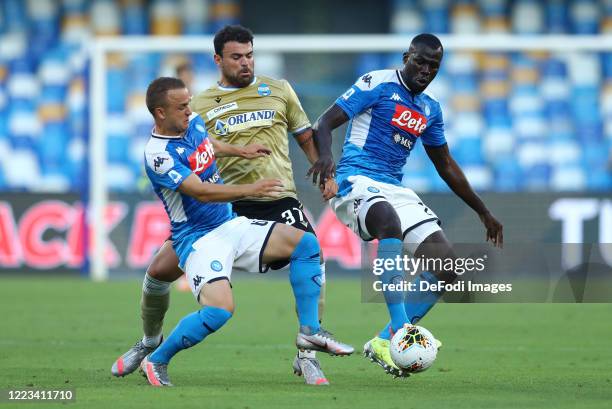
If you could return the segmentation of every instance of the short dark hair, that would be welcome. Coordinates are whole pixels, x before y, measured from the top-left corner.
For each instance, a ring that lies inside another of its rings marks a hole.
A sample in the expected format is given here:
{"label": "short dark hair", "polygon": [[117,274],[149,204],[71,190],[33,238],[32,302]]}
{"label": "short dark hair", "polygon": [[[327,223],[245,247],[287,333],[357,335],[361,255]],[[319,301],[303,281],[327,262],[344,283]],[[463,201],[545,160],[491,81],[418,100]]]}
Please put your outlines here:
{"label": "short dark hair", "polygon": [[149,111],[153,116],[155,108],[160,107],[164,107],[166,104],[166,95],[169,90],[186,88],[184,82],[180,79],[172,77],[159,77],[150,83],[147,89],[146,96],[146,104]]}
{"label": "short dark hair", "polygon": [[253,33],[249,29],[244,27],[240,25],[226,25],[215,34],[214,41],[214,47],[216,55],[222,56],[224,45],[228,42],[234,41],[240,43],[249,43],[253,44]]}
{"label": "short dark hair", "polygon": [[443,47],[438,37],[432,34],[428,33],[421,33],[414,37],[411,42],[410,46],[421,44],[426,46],[432,49],[436,49],[441,48],[443,52]]}

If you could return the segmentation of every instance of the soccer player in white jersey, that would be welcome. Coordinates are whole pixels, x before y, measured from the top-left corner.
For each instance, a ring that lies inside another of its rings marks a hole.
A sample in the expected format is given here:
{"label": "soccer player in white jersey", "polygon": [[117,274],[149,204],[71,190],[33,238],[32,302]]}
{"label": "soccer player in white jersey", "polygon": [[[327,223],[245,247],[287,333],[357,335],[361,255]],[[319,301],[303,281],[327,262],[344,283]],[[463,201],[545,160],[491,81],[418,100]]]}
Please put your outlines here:
{"label": "soccer player in white jersey", "polygon": [[[201,307],[198,311],[185,316],[163,342],[141,362],[140,367],[150,384],[156,386],[171,386],[167,371],[168,363],[177,352],[195,345],[224,325],[233,314],[234,304],[230,281],[232,269],[261,273],[266,271],[270,263],[289,259],[290,267],[289,277],[295,298],[299,324],[296,346],[304,349],[317,350],[335,355],[350,354],[353,348],[335,340],[330,334],[320,329],[318,314],[318,303],[321,286],[321,272],[319,266],[320,249],[315,235],[285,224],[236,216],[228,202],[245,197],[274,197],[284,190],[279,179],[262,179],[254,183],[239,185],[225,185],[217,169],[214,145],[221,154],[237,153],[237,148],[210,139],[201,116],[191,113],[189,92],[182,80],[162,76],[149,85],[146,96],[147,106],[155,121],[155,127],[145,149],[145,170],[170,219],[173,244],[181,268],[185,271],[192,291]],[[256,146],[254,150],[266,153],[265,148]]]}
{"label": "soccer player in white jersey", "polygon": [[[402,254],[403,248],[416,257],[435,258],[455,257],[452,248],[440,227],[436,214],[421,201],[414,191],[401,185],[403,167],[416,143],[421,140],[439,175],[458,196],[477,213],[486,230],[486,239],[501,248],[503,241],[502,226],[472,189],[463,172],[450,154],[444,135],[442,112],[439,103],[424,91],[437,74],[443,55],[443,48],[438,38],[430,34],[420,34],[413,39],[408,50],[403,56],[404,69],[374,71],[361,76],[319,119],[314,128],[320,152],[319,159],[308,172],[321,183],[334,175],[339,186],[338,194],[329,202],[338,218],[364,240],[379,239],[378,259],[393,259]],[[389,342],[392,333],[407,323],[416,324],[433,306],[442,294],[429,291],[411,294],[407,301],[400,292],[384,292],[391,321],[377,336],[364,345],[364,354],[392,374],[398,376],[406,375],[390,359]],[[336,170],[331,151],[331,131],[350,120],[342,154]],[[432,271],[422,273],[416,280],[453,282],[457,276],[452,272]],[[403,276],[400,269],[389,269],[381,276],[384,284]]]}

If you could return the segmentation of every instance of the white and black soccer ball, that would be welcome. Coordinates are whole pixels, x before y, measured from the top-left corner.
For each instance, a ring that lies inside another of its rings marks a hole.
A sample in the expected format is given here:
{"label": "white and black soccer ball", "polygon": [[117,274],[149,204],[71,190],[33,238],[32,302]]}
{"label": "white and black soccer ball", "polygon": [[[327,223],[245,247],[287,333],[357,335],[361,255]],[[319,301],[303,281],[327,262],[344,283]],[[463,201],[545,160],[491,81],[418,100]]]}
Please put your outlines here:
{"label": "white and black soccer ball", "polygon": [[390,344],[390,352],[393,362],[401,369],[407,372],[412,373],[421,372],[429,368],[435,361],[437,354],[437,347],[435,339],[431,332],[420,326],[405,324],[404,327],[397,331],[392,338]]}

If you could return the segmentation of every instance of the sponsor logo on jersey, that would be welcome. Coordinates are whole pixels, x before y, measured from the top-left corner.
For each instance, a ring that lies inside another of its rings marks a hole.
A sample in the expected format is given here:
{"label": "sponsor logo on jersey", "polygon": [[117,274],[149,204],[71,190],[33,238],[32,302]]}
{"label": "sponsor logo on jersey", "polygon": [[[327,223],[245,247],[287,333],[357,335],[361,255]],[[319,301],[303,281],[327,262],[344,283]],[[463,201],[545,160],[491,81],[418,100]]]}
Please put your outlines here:
{"label": "sponsor logo on jersey", "polygon": [[215,184],[219,181],[220,177],[220,174],[217,172],[215,172],[212,176],[206,179],[206,182],[211,184]]}
{"label": "sponsor logo on jersey", "polygon": [[263,83],[258,86],[257,91],[259,95],[265,97],[265,96],[269,96],[271,93],[271,91],[268,85],[264,83]]}
{"label": "sponsor logo on jersey", "polygon": [[413,135],[418,137],[423,133],[427,126],[427,118],[421,114],[402,105],[396,104],[394,115],[391,119],[392,125],[396,126]]}
{"label": "sponsor logo on jersey", "polygon": [[208,138],[202,142],[194,152],[190,155],[188,159],[191,169],[194,173],[198,175],[202,173],[209,167],[214,163],[215,157],[213,148],[212,144]]}
{"label": "sponsor logo on jersey", "polygon": [[353,211],[355,215],[357,215],[361,207],[362,199],[355,199],[353,203]]}
{"label": "sponsor logo on jersey", "polygon": [[403,136],[396,132],[393,136],[394,142],[403,146],[411,150],[413,146],[413,142],[410,138],[406,137]]}
{"label": "sponsor logo on jersey", "polygon": [[206,115],[209,121],[227,112],[234,110],[238,108],[238,104],[235,102],[233,102],[214,108],[206,113]]}
{"label": "sponsor logo on jersey", "polygon": [[393,93],[391,97],[390,98],[391,100],[399,102],[403,102],[402,98],[396,93]]}
{"label": "sponsor logo on jersey", "polygon": [[247,112],[231,116],[223,120],[219,119],[216,121],[215,128],[215,134],[220,135],[225,135],[253,127],[272,126],[276,111],[274,110],[262,110],[258,111]]}

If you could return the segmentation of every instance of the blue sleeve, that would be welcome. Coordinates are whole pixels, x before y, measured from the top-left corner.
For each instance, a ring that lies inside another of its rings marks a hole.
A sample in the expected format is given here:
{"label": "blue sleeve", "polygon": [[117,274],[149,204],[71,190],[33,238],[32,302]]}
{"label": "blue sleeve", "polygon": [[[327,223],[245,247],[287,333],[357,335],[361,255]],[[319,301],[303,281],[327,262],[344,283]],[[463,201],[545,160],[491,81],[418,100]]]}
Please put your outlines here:
{"label": "blue sleeve", "polygon": [[380,94],[381,87],[379,84],[371,86],[372,77],[370,74],[366,74],[359,78],[354,85],[338,98],[335,103],[337,105],[347,114],[349,118],[352,118],[371,107],[376,103]]}
{"label": "blue sleeve", "polygon": [[182,183],[192,172],[188,166],[182,162],[181,156],[173,155],[168,151],[163,151],[156,153],[145,153],[145,166],[147,175],[154,187],[161,187],[170,189],[176,191]]}
{"label": "blue sleeve", "polygon": [[432,113],[428,121],[428,125],[425,130],[421,138],[423,145],[431,146],[435,147],[437,146],[441,146],[447,143],[444,134],[444,125],[442,111],[438,102],[433,102],[430,104]]}

